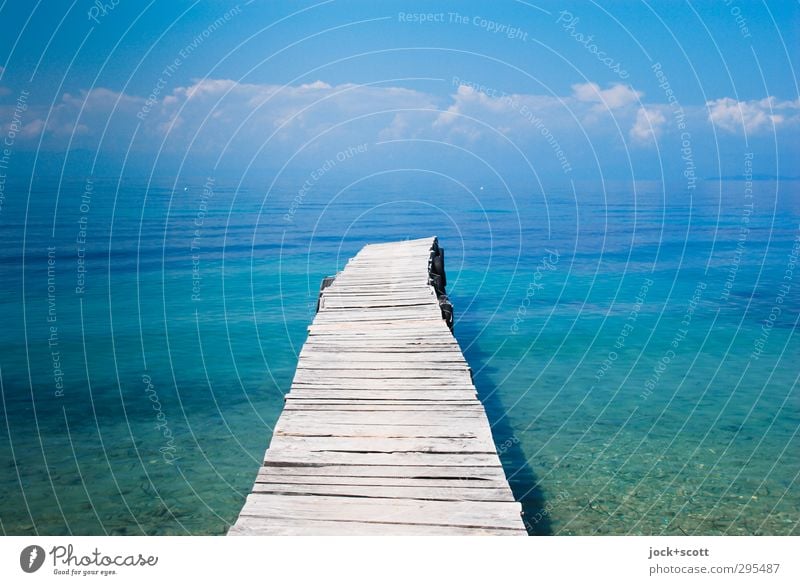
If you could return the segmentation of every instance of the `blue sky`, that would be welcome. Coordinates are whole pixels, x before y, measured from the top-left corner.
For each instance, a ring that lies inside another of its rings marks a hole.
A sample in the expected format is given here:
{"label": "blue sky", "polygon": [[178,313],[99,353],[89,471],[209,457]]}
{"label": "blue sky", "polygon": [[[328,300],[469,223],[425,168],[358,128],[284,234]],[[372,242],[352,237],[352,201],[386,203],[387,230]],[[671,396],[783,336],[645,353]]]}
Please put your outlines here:
{"label": "blue sky", "polygon": [[312,167],[350,147],[367,143],[370,153],[353,170],[420,165],[448,172],[487,172],[491,169],[522,176],[533,171],[557,179],[610,177],[685,180],[688,151],[698,177],[741,174],[746,154],[752,153],[756,174],[797,176],[799,106],[796,70],[800,10],[797,3],[717,2],[342,2],[137,2],[76,2],[4,3],[0,4],[0,134],[13,134],[13,151],[19,163],[38,151],[42,160],[72,151],[66,170],[96,164],[113,173],[127,154],[126,171],[216,168],[236,172]]}

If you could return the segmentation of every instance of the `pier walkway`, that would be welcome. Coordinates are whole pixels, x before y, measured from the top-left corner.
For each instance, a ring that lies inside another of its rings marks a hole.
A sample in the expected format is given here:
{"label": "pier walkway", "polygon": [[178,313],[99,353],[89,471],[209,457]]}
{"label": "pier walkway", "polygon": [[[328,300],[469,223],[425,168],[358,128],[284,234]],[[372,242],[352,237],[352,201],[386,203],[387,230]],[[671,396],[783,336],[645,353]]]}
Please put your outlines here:
{"label": "pier walkway", "polygon": [[365,246],[320,293],[319,309],[301,352],[294,380],[249,497],[228,535],[395,535],[474,534],[525,535],[520,506],[513,498],[494,445],[488,420],[472,382],[470,370],[450,329],[452,309],[444,293],[443,253],[435,237],[417,240]]}

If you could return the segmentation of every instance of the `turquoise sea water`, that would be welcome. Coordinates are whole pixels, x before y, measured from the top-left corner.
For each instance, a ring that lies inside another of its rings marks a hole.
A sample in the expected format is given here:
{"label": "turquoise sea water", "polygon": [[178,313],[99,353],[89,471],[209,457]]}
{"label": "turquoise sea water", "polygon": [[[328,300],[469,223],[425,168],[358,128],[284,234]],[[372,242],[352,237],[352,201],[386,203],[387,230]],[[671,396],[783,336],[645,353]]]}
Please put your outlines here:
{"label": "turquoise sea water", "polygon": [[297,185],[242,184],[203,178],[153,181],[103,178],[8,184],[0,219],[1,327],[0,528],[6,534],[221,534],[234,520],[249,489],[288,388],[322,277],[333,273],[365,243],[437,235],[446,251],[449,293],[456,308],[455,333],[473,369],[509,479],[533,534],[800,534],[800,415],[798,318],[800,314],[800,268],[796,264],[800,217],[800,184],[756,181],[751,199],[743,181],[707,181],[692,192],[655,183],[581,185],[542,190],[534,185],[454,184],[443,178],[401,172],[335,188],[318,187],[293,205]]}

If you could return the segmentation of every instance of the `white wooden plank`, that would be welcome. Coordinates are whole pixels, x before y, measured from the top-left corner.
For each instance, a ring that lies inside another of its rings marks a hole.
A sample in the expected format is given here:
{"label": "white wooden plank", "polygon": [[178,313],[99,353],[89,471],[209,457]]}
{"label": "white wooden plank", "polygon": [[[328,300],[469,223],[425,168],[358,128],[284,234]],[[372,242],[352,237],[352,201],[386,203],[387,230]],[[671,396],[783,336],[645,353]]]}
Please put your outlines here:
{"label": "white wooden plank", "polygon": [[262,471],[273,469],[268,467],[261,468],[256,479],[256,483],[266,483],[312,485],[340,485],[363,486],[405,486],[479,488],[503,489],[510,493],[505,477],[501,475],[494,479],[472,478],[439,478],[423,476],[395,476],[389,477],[353,475],[351,468],[353,466],[348,466],[347,475],[301,475],[287,472],[295,468],[281,468],[271,473]]}
{"label": "white wooden plank", "polygon": [[401,438],[333,436],[322,437],[308,436],[274,435],[269,448],[287,453],[291,451],[297,452],[380,453],[396,454],[405,453],[468,454],[496,454],[494,444],[474,438],[401,437]]}
{"label": "white wooden plank", "polygon": [[390,425],[368,424],[348,424],[313,421],[301,421],[281,418],[273,431],[274,435],[317,437],[327,437],[331,436],[342,437],[401,438],[407,437],[412,438],[451,438],[478,439],[491,442],[491,434],[488,428],[483,428],[476,424],[472,425],[463,424],[453,425],[421,425],[399,424]]}
{"label": "white wooden plank", "polygon": [[296,370],[295,381],[306,380],[330,380],[345,379],[366,380],[370,379],[383,380],[397,379],[406,380],[434,380],[439,382],[452,381],[469,384],[471,380],[468,368],[464,365],[451,365],[447,367],[426,367],[398,368],[384,362],[372,364],[369,368],[357,367],[348,367],[341,365],[337,368],[329,368],[308,367],[304,365]]}
{"label": "white wooden plank", "polygon": [[397,486],[369,485],[313,484],[256,482],[251,493],[266,494],[293,494],[313,496],[343,496],[365,498],[393,498],[452,501],[501,502],[514,502],[513,495],[508,488],[479,487],[465,486],[424,486],[418,482],[414,485]]}
{"label": "white wooden plank", "polygon": [[410,452],[388,453],[372,453],[321,451],[298,452],[294,449],[287,450],[278,448],[269,448],[265,454],[264,465],[278,464],[283,465],[297,464],[301,465],[312,464],[341,465],[364,465],[399,466],[403,465],[424,466],[474,467],[476,466],[499,467],[499,460],[496,454],[455,454]]}
{"label": "white wooden plank", "polygon": [[481,467],[432,465],[422,466],[405,465],[401,466],[383,465],[302,465],[283,466],[275,465],[260,467],[258,477],[276,476],[285,478],[297,476],[305,478],[309,476],[325,478],[340,478],[356,481],[360,479],[397,479],[405,481],[413,480],[438,482],[443,481],[473,481],[490,484],[495,481],[507,485],[506,479],[498,460],[497,465],[490,467]]}
{"label": "white wooden plank", "polygon": [[466,400],[400,400],[378,399],[306,399],[288,394],[286,400],[283,411],[326,411],[349,412],[373,412],[380,413],[389,411],[404,412],[452,412],[455,408],[460,412],[481,412],[480,402],[473,398]]}
{"label": "white wooden plank", "polygon": [[265,519],[256,517],[241,516],[227,534],[233,536],[262,535],[267,530],[270,535],[281,536],[320,536],[343,535],[379,536],[383,535],[406,536],[410,535],[431,536],[439,535],[458,536],[526,536],[525,530],[497,528],[470,528],[435,525],[394,524],[371,522],[331,521],[308,519],[300,521],[296,519],[270,518]]}
{"label": "white wooden plank", "polygon": [[439,427],[462,426],[466,428],[489,426],[481,411],[477,410],[466,412],[461,409],[455,409],[456,413],[445,410],[437,410],[433,412],[418,411],[402,412],[393,411],[383,412],[347,412],[333,411],[325,413],[316,412],[310,413],[302,411],[286,411],[281,415],[278,425],[282,423],[295,425],[314,424],[319,425],[379,427]]}
{"label": "white wooden plank", "polygon": [[299,399],[336,400],[393,400],[417,400],[422,402],[441,401],[460,401],[476,399],[477,395],[474,388],[419,386],[375,388],[346,387],[339,385],[335,387],[330,386],[294,385],[287,398]]}
{"label": "white wooden plank", "polygon": [[283,496],[268,494],[249,494],[242,512],[245,516],[372,522],[381,522],[393,524],[406,524],[437,525],[515,529],[521,526],[520,505],[516,502],[431,501],[395,498],[362,498],[323,496],[305,496],[301,495]]}

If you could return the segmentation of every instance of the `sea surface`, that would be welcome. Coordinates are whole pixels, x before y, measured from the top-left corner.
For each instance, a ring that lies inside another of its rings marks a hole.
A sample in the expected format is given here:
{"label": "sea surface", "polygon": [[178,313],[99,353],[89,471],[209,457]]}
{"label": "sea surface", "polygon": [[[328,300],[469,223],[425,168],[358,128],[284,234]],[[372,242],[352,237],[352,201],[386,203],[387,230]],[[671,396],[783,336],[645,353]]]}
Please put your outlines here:
{"label": "sea surface", "polygon": [[0,396],[0,530],[7,534],[222,534],[235,519],[254,478],[289,386],[323,276],[334,274],[366,243],[437,235],[446,252],[448,291],[456,309],[455,334],[473,370],[505,469],[532,534],[800,534],[800,415],[798,319],[800,315],[800,182],[703,180],[692,190],[659,182],[541,185],[491,182],[456,183],[442,176],[397,172],[333,186],[324,180],[298,195],[298,181],[92,177],[7,181],[0,217]]}

